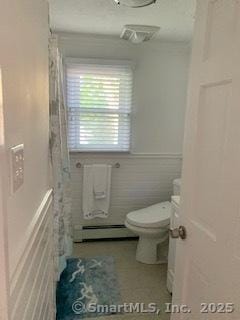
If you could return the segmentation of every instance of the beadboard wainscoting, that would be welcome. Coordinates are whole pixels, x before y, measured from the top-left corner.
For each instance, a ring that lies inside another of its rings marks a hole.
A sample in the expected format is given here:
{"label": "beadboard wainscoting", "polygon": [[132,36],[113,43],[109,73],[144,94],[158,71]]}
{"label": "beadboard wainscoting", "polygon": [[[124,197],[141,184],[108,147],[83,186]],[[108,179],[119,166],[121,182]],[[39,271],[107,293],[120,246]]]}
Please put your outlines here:
{"label": "beadboard wainscoting", "polygon": [[55,320],[55,307],[53,267],[53,259],[52,208],[52,192],[50,189],[46,194],[41,204],[36,213],[26,236],[25,246],[22,253],[21,258],[12,276],[10,288],[10,307],[11,319],[18,320],[41,320],[46,319],[51,320]]}
{"label": "beadboard wainscoting", "polygon": [[[135,210],[163,201],[170,200],[173,192],[173,187],[172,183],[175,178],[179,178],[181,174],[181,169],[182,159],[180,154],[101,154],[77,153],[71,153],[71,170],[72,174],[71,185],[72,197],[73,201],[72,206],[72,214],[74,226],[74,241],[81,241],[81,231],[83,227],[100,226],[123,225],[125,220],[126,214],[133,210]],[[113,165],[112,172],[111,200],[110,209],[110,216],[106,219],[97,218],[92,220],[84,220],[82,212],[82,198],[83,176],[84,164],[109,164]],[[115,167],[116,162],[120,164],[119,168]],[[76,166],[77,162],[82,165],[77,168]],[[103,232],[107,233],[107,229]],[[120,230],[115,230],[116,233]]]}

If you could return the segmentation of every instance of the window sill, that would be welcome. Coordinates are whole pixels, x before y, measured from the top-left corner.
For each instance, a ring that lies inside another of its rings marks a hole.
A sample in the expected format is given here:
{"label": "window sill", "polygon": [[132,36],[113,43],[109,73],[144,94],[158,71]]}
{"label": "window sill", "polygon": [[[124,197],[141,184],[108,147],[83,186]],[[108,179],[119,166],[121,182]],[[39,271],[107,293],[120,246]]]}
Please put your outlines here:
{"label": "window sill", "polygon": [[98,154],[102,155],[107,154],[124,154],[128,155],[132,153],[129,151],[92,151],[88,150],[88,151],[70,150],[69,153],[72,154],[85,154],[83,155],[90,154]]}

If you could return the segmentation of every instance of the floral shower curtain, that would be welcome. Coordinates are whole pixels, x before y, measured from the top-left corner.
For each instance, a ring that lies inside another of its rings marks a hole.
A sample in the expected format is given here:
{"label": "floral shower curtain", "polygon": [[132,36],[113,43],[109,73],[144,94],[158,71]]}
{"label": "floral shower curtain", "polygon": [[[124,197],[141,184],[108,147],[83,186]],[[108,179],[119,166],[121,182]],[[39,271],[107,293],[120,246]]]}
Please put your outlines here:
{"label": "floral shower curtain", "polygon": [[52,169],[53,188],[54,192],[53,197],[54,225],[54,248],[56,272],[57,280],[66,266],[66,258],[72,254],[72,240],[71,215],[70,181],[69,154],[67,144],[67,116],[64,96],[63,73],[63,68],[62,59],[59,52],[56,37],[50,37],[49,52],[50,59],[49,63],[50,85],[50,150]]}

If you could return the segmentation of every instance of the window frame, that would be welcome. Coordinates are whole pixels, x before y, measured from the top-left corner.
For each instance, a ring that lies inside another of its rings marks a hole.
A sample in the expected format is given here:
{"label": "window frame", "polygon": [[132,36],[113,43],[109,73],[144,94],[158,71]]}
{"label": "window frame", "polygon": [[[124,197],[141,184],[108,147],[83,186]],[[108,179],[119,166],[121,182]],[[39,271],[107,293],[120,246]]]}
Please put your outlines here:
{"label": "window frame", "polygon": [[[68,105],[67,98],[68,94],[67,89],[67,64],[90,64],[102,66],[106,65],[107,66],[111,65],[112,66],[125,66],[131,68],[132,72],[132,78],[131,107],[129,114],[128,112],[129,118],[129,146],[128,150],[107,150],[101,149],[103,150],[79,149],[69,149],[69,153],[95,153],[99,154],[104,153],[110,154],[108,153],[116,154],[114,153],[130,154],[132,149],[132,119],[133,111],[134,83],[134,72],[136,65],[133,61],[129,60],[101,59],[78,58],[66,57],[64,60],[64,76],[65,82],[64,86],[66,106],[67,112],[67,127],[68,125],[68,114],[69,116],[68,109]],[[106,111],[106,115],[112,113]]]}

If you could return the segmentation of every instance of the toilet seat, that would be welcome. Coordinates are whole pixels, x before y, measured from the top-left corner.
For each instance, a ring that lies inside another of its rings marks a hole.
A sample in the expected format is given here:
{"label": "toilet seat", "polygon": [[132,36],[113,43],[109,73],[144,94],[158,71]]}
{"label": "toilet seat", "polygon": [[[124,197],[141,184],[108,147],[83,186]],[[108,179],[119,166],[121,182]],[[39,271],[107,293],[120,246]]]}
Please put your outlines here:
{"label": "toilet seat", "polygon": [[146,208],[131,212],[127,215],[126,220],[129,224],[135,226],[145,228],[159,228],[167,226],[169,224],[171,212],[171,204],[168,200],[167,202],[162,202],[151,206]]}

